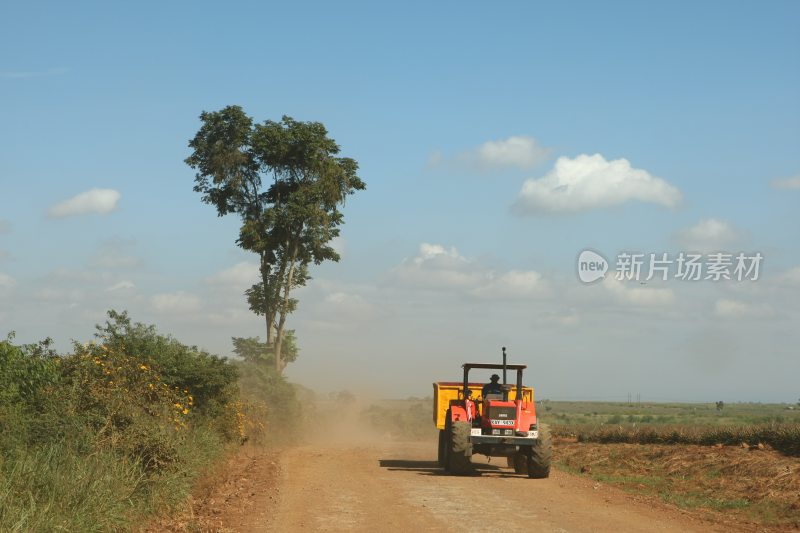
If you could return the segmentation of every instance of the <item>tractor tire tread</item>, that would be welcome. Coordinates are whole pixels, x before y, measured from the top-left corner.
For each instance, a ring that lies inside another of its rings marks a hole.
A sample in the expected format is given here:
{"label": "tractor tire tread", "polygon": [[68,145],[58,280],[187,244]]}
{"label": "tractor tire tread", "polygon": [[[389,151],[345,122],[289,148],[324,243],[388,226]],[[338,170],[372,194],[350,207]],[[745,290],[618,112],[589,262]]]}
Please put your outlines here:
{"label": "tractor tire tread", "polygon": [[448,470],[452,473],[458,475],[464,475],[472,472],[472,465],[471,461],[472,451],[472,445],[470,441],[471,429],[471,425],[467,422],[458,421],[452,423],[449,441],[450,446],[447,454],[448,462]]}
{"label": "tractor tire tread", "polygon": [[550,470],[552,459],[552,438],[548,426],[544,424],[539,424],[539,436],[536,444],[532,446],[528,458],[527,464],[528,478],[541,479],[549,477]]}

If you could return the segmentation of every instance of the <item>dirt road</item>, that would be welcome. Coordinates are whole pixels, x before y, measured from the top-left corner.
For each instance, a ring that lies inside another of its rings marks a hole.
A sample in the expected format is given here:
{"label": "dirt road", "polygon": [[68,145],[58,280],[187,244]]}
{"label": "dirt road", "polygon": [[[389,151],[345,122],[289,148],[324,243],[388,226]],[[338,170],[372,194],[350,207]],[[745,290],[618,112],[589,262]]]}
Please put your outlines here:
{"label": "dirt road", "polygon": [[[346,532],[465,531],[650,532],[732,531],[730,526],[724,528],[700,521],[675,509],[657,502],[641,500],[613,488],[554,470],[549,479],[533,480],[517,475],[502,462],[491,464],[482,456],[476,456],[477,475],[468,477],[445,476],[435,463],[435,443],[414,443],[308,446],[283,451],[276,463],[266,462],[260,466],[256,458],[246,477],[261,484],[258,490],[242,489],[235,508],[223,521],[233,531],[269,531],[284,532],[307,531]],[[271,472],[273,489],[265,490],[262,471]]]}

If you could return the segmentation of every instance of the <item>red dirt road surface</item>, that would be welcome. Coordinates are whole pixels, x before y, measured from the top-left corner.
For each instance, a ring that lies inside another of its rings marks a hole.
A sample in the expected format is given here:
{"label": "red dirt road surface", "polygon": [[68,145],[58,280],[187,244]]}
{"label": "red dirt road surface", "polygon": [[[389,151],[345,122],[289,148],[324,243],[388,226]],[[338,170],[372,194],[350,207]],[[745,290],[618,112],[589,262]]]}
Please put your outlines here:
{"label": "red dirt road surface", "polygon": [[[483,456],[474,457],[478,472],[474,476],[458,477],[444,474],[435,462],[435,442],[396,443],[381,443],[312,445],[285,450],[277,456],[251,457],[240,478],[228,482],[236,491],[218,501],[213,511],[214,521],[224,531],[326,532],[485,531],[489,530],[555,532],[677,532],[736,531],[729,525],[715,525],[656,501],[639,499],[614,488],[555,470],[549,479],[535,480],[513,473],[500,458],[489,464]],[[215,505],[213,499],[202,506]]]}

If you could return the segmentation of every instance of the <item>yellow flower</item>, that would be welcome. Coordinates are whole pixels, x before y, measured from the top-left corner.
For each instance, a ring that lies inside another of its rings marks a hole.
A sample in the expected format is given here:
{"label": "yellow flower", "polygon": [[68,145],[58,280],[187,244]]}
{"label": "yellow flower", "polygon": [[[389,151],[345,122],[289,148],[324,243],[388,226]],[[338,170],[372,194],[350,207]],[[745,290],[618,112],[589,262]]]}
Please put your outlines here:
{"label": "yellow flower", "polygon": [[189,409],[188,408],[184,408],[182,411],[183,414],[186,415],[189,413]]}
{"label": "yellow flower", "polygon": [[148,383],[149,390],[150,388],[151,390],[155,388],[154,387],[153,383]]}
{"label": "yellow flower", "polygon": [[181,409],[183,406],[179,403],[176,402],[174,405],[176,408]]}
{"label": "yellow flower", "polygon": [[142,370],[148,370],[148,367],[144,364],[142,364],[138,367]]}

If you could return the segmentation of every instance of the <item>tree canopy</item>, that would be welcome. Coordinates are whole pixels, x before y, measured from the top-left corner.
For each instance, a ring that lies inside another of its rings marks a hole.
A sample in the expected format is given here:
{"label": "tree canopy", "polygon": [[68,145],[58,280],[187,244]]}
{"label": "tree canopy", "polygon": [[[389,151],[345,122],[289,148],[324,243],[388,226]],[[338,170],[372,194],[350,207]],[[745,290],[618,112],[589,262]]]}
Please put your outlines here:
{"label": "tree canopy", "polygon": [[215,207],[219,216],[238,214],[242,221],[237,242],[239,246],[259,256],[260,280],[246,292],[250,310],[265,317],[266,345],[273,350],[276,368],[282,372],[286,362],[283,353],[286,317],[297,308],[297,301],[290,296],[293,289],[305,284],[309,278],[308,266],[328,260],[339,261],[339,255],[331,245],[331,240],[338,236],[344,219],[340,209],[347,196],[366,187],[357,174],[359,164],[353,159],[339,156],[340,148],[320,122],[301,122],[284,115],[280,121],[255,122],[238,106],[229,106],[219,111],[200,114],[201,127],[189,144],[193,151],[185,162],[196,171],[194,190],[202,195],[202,200]]}

